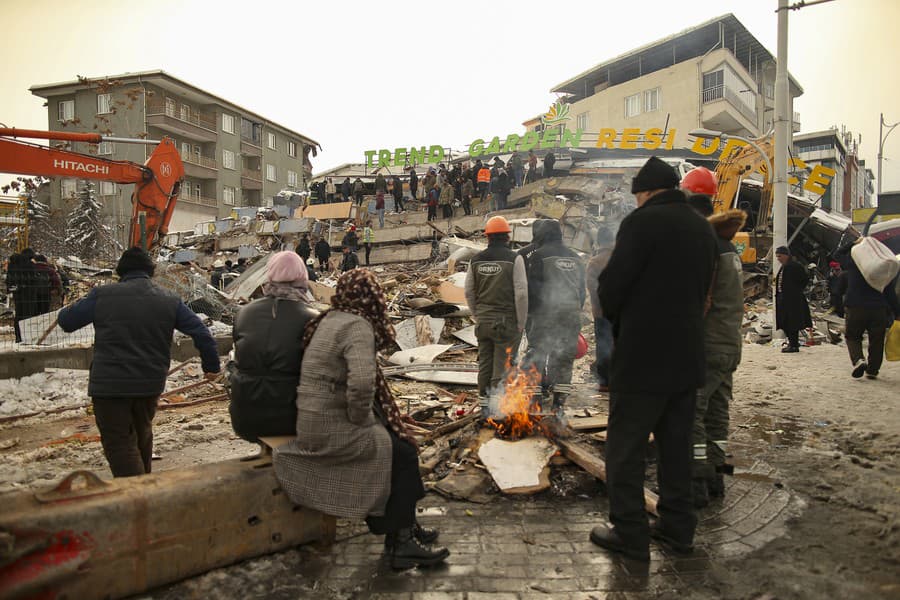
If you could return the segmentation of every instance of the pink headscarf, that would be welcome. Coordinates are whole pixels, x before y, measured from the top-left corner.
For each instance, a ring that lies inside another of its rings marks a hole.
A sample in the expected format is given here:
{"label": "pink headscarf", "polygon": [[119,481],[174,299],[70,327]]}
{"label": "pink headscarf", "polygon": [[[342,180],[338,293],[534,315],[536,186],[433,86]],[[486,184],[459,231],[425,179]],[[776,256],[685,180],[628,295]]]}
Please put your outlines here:
{"label": "pink headscarf", "polygon": [[308,273],[307,268],[301,257],[293,251],[282,251],[273,255],[269,260],[266,265],[268,281],[272,283],[289,283],[292,287],[303,288],[308,288]]}

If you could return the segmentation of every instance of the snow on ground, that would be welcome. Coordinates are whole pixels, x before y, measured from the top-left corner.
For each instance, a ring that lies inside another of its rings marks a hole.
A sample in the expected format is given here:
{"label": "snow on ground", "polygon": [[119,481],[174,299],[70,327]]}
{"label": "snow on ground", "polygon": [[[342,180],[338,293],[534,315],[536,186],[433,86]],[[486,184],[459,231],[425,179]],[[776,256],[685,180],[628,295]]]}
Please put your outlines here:
{"label": "snow on ground", "polygon": [[0,379],[0,417],[18,415],[45,411],[68,407],[78,407],[88,403],[89,399],[87,394],[88,374],[87,370],[63,369],[55,369],[50,371],[33,374],[19,379]]}

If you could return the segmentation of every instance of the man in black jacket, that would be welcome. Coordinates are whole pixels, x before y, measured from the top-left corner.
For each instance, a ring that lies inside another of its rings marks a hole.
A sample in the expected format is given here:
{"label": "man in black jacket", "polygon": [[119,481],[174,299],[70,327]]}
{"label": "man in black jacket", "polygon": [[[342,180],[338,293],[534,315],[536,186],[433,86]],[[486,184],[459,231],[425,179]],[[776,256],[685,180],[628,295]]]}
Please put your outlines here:
{"label": "man in black jacket", "polygon": [[563,244],[560,223],[552,218],[541,221],[538,230],[540,235],[539,246],[526,260],[529,297],[528,338],[529,347],[523,363],[525,367],[533,366],[542,374],[541,383],[544,394],[552,393],[552,407],[557,416],[562,420],[565,401],[571,390],[572,369],[577,351],[578,337],[581,327],[581,313],[586,295],[584,267],[578,255]]}
{"label": "man in black jacket", "polygon": [[343,273],[359,267],[359,259],[355,253],[355,249],[345,243],[342,248],[343,256],[341,264],[341,272]]}
{"label": "man in black jacket", "polygon": [[319,260],[321,272],[325,272],[328,268],[328,263],[331,253],[331,248],[327,240],[323,237],[316,242],[314,247],[315,257]]}
{"label": "man in black jacket", "polygon": [[170,353],[174,329],[191,336],[201,356],[203,370],[207,379],[214,380],[220,369],[216,343],[206,326],[177,296],[153,283],[154,263],[146,252],[136,247],[125,251],[117,264],[118,283],[93,288],[86,297],[59,311],[58,324],[63,331],[71,332],[90,324],[94,324],[95,340],[88,388],[104,452],[114,477],[126,477],[150,473],[153,436],[151,423],[155,413],[159,395],[163,392],[170,367]]}
{"label": "man in black jacket", "polygon": [[613,324],[614,347],[610,371],[610,411],[606,452],[611,527],[597,526],[589,536],[595,544],[638,560],[649,561],[650,528],[646,517],[643,490],[648,436],[653,433],[658,447],[659,519],[653,535],[677,551],[691,551],[696,523],[691,494],[691,451],[695,396],[704,379],[703,323],[705,303],[712,280],[718,245],[709,223],[689,207],[674,169],[656,157],[650,158],[631,183],[638,207],[622,221],[611,258],[599,279],[599,297],[604,314]]}
{"label": "man in black jacket", "polygon": [[799,352],[799,331],[813,326],[807,300],[804,294],[804,289],[808,282],[808,274],[802,265],[792,259],[790,250],[786,246],[781,246],[776,249],[775,254],[777,260],[782,266],[775,277],[776,299],[776,328],[783,330],[789,342],[781,350],[785,353],[794,353]]}

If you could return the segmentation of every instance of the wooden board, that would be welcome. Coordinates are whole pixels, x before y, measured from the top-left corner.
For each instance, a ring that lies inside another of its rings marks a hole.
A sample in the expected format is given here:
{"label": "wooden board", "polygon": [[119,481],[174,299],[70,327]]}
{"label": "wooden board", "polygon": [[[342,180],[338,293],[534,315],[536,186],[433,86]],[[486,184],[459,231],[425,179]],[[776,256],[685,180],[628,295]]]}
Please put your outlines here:
{"label": "wooden board", "polygon": [[572,429],[576,431],[586,431],[594,429],[605,429],[608,425],[608,416],[594,416],[596,417],[574,418],[569,419],[569,424]]}
{"label": "wooden board", "polygon": [[294,215],[295,218],[310,218],[322,220],[333,219],[348,219],[356,215],[356,209],[353,202],[340,202],[342,203],[321,204],[311,205],[307,207],[301,207],[295,210]]}
{"label": "wooden board", "polygon": [[[559,439],[557,442],[561,448],[564,455],[578,465],[587,472],[593,475],[605,483],[607,479],[605,461],[594,453],[588,446],[569,440]],[[658,516],[657,508],[658,496],[644,487],[644,492],[645,504],[647,512]]]}

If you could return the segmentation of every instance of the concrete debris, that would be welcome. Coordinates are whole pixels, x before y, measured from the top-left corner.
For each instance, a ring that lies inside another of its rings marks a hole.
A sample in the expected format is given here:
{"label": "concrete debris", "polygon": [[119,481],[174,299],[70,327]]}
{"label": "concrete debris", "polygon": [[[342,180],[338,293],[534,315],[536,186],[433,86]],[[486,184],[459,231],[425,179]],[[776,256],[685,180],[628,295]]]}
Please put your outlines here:
{"label": "concrete debris", "polygon": [[[408,350],[437,342],[440,338],[443,331],[445,320],[438,318],[430,317],[423,315],[401,321],[401,323],[395,326],[396,338],[397,343],[401,350]],[[421,337],[423,328],[419,323],[427,323],[427,328],[428,340],[426,341]]]}
{"label": "concrete debris", "polygon": [[514,441],[507,441],[494,438],[483,444],[478,450],[478,456],[502,492],[511,494],[522,493],[534,493],[550,487],[549,472],[542,476],[551,458],[557,451],[556,446],[544,437],[529,437]]}
{"label": "concrete debris", "polygon": [[436,357],[450,349],[452,345],[436,344],[416,347],[409,350],[403,350],[396,352],[389,357],[389,362],[396,365],[403,365],[421,363],[432,363]]}

